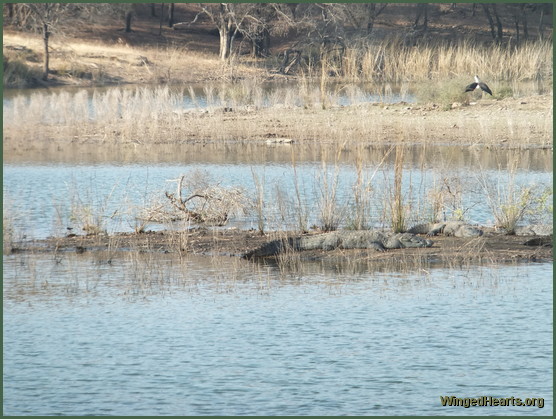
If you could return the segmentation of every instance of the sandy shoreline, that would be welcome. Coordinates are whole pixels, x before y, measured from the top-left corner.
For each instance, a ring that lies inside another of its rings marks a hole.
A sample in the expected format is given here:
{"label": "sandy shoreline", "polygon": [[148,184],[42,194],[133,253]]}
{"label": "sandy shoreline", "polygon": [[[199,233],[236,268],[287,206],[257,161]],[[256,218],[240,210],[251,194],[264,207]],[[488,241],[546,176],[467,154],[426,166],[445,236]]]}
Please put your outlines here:
{"label": "sandy shoreline", "polygon": [[552,149],[552,96],[544,95],[521,99],[483,100],[472,106],[464,106],[446,111],[432,105],[400,104],[366,104],[326,109],[241,109],[224,112],[220,110],[192,112],[169,116],[168,122],[157,120],[156,126],[150,128],[149,121],[138,122],[122,121],[106,124],[87,122],[71,126],[26,124],[22,126],[5,124],[3,146],[4,162],[32,161],[44,161],[45,156],[56,162],[61,154],[72,155],[77,163],[86,155],[93,160],[107,153],[112,156],[136,151],[137,156],[149,157],[156,161],[158,152],[163,152],[165,146],[178,146],[183,149],[213,144],[220,144],[239,149],[248,144],[299,146],[358,146],[369,147],[395,144],[482,147],[500,149]]}
{"label": "sandy shoreline", "polygon": [[[11,253],[38,253],[63,254],[67,252],[81,254],[115,254],[119,252],[166,253],[178,255],[227,256],[238,258],[248,251],[283,235],[275,233],[261,235],[255,231],[245,231],[232,229],[214,230],[200,228],[185,232],[172,232],[122,233],[110,235],[75,235],[71,237],[54,237],[48,239],[13,243]],[[540,262],[553,262],[552,246],[531,246],[523,244],[535,236],[513,236],[491,233],[487,233],[483,236],[476,238],[433,237],[433,246],[429,248],[397,249],[384,252],[362,249],[323,251],[322,250],[297,252],[296,256],[302,261],[316,261],[346,263],[365,263],[379,266],[404,267],[434,266],[456,266],[468,264],[490,264]]]}

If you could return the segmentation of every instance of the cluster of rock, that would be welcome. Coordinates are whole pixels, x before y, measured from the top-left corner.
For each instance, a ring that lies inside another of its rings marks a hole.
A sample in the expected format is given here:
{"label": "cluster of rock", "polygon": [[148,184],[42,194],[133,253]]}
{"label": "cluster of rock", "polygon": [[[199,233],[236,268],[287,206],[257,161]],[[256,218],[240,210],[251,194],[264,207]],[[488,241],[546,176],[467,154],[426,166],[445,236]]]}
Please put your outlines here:
{"label": "cluster of rock", "polygon": [[463,237],[477,237],[483,235],[483,230],[478,227],[473,226],[460,221],[446,221],[448,222],[434,223],[426,223],[417,225],[409,229],[407,233],[418,234],[424,234],[428,236],[435,236],[439,234],[442,234],[446,236]]}

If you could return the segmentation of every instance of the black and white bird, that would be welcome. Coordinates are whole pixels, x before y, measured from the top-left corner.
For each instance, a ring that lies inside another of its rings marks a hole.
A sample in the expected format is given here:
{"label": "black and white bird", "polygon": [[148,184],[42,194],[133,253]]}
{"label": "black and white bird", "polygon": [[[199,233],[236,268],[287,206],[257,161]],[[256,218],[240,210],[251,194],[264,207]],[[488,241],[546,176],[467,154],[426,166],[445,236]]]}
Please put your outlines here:
{"label": "black and white bird", "polygon": [[477,89],[481,89],[483,91],[491,95],[492,97],[492,92],[488,86],[484,83],[480,81],[479,77],[476,74],[474,78],[475,82],[473,83],[472,83],[466,87],[465,92],[473,91]]}

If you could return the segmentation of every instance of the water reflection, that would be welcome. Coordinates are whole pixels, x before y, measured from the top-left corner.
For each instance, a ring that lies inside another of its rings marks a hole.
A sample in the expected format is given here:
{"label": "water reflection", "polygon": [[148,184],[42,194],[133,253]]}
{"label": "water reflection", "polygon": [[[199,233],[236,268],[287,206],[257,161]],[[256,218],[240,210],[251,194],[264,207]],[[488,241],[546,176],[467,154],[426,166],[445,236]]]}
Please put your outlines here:
{"label": "water reflection", "polygon": [[[263,142],[204,142],[181,144],[150,144],[148,153],[133,144],[104,144],[99,149],[98,145],[76,144],[66,144],[62,150],[59,146],[44,146],[39,156],[35,156],[31,159],[27,154],[14,151],[4,156],[4,164],[51,165],[62,163],[78,166],[85,165],[116,165],[131,164],[154,165],[166,163],[181,164],[216,164],[229,165],[236,164],[245,165],[266,163],[292,165],[292,152],[296,162],[318,163],[325,161],[332,163],[353,164],[357,156],[372,166],[384,163],[392,165],[395,159],[395,154],[389,145],[368,145],[364,148],[345,145],[340,154],[336,144],[312,144],[302,143],[293,145],[267,144]],[[509,162],[519,156],[517,169],[536,171],[553,171],[552,151],[548,149],[538,149],[532,148],[523,150],[489,149],[483,147],[426,145],[413,145],[404,147],[405,165],[410,168],[433,167],[461,168],[506,169]]]}
{"label": "water reflection", "polygon": [[[15,255],[4,258],[4,413],[10,415],[44,414],[177,415],[210,415],[291,414],[314,415],[457,414],[463,410],[441,408],[439,395],[514,397],[544,397],[545,408],[473,408],[472,414],[507,414],[550,415],[552,411],[552,264],[480,267],[465,270],[435,269],[425,273],[362,273],[357,276],[312,272],[294,278],[272,269],[258,271],[249,263],[230,266],[229,259],[174,258],[107,254],[92,258],[86,255],[66,255],[60,260],[53,260],[51,255]],[[392,393],[404,401],[392,400]]]}
{"label": "water reflection", "polygon": [[[278,82],[261,82],[254,80],[243,80],[237,83],[200,84],[176,85],[167,86],[170,92],[181,97],[179,105],[181,109],[207,108],[212,106],[223,107],[232,105],[239,106],[254,104],[260,107],[267,107],[287,103],[292,106],[303,106],[303,101],[312,100],[317,103],[321,101],[320,83]],[[342,106],[346,106],[361,103],[384,103],[415,102],[416,98],[414,92],[430,88],[430,83],[396,83],[371,82],[367,83],[327,83],[327,95],[329,102]],[[46,90],[28,89],[3,89],[3,106],[6,111],[13,105],[13,100],[18,97],[28,100],[32,95],[58,95],[63,94],[74,95],[84,93],[90,98],[95,94],[103,94],[117,89],[123,91],[133,91],[138,89],[155,90],[161,86],[129,85],[124,86],[84,87],[63,86],[50,88]],[[551,92],[551,87],[542,81],[530,81],[528,82],[512,82],[511,88],[514,97],[537,95],[543,95]],[[303,94],[307,97],[302,99]]]}
{"label": "water reflection", "polygon": [[[170,94],[177,95],[180,99],[177,103],[177,109],[186,110],[219,107],[255,105],[260,108],[282,105],[298,107],[309,101],[321,102],[320,83],[305,83],[301,88],[299,82],[260,82],[249,80],[245,80],[237,83],[203,84],[196,84],[167,86]],[[408,84],[380,83],[329,83],[327,87],[327,95],[329,102],[342,106],[346,106],[361,103],[383,103],[414,102],[414,96],[410,93]],[[154,91],[162,86],[139,86],[129,85],[115,87],[111,86],[90,88],[80,87],[57,87],[46,90],[28,89],[5,89],[3,96],[4,109],[9,110],[14,104],[14,100],[23,100],[28,102],[33,95],[68,95],[72,96],[86,93],[92,117],[95,113],[92,100],[94,95],[103,95],[116,90],[123,92],[133,92],[139,90]]]}

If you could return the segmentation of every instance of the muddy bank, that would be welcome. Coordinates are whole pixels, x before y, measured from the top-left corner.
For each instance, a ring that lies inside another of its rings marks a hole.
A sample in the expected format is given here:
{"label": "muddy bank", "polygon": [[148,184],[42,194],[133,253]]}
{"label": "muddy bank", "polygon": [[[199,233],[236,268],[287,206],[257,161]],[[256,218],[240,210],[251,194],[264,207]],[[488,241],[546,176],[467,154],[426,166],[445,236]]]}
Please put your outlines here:
{"label": "muddy bank", "polygon": [[485,100],[471,106],[466,106],[446,111],[432,105],[413,105],[400,103],[394,105],[366,104],[326,109],[240,109],[224,112],[218,110],[186,112],[178,115],[167,115],[168,119],[133,121],[114,121],[108,125],[91,122],[63,126],[32,123],[4,125],[3,151],[5,162],[72,161],[118,159],[122,161],[138,161],[147,158],[153,161],[168,159],[164,155],[183,156],[218,144],[231,150],[241,151],[247,147],[259,146],[257,151],[279,147],[294,150],[310,147],[317,151],[328,146],[354,150],[358,147],[375,147],[395,144],[414,145],[429,145],[527,150],[552,149],[552,99],[549,95],[522,99]]}
{"label": "muddy bank", "polygon": [[[359,262],[382,264],[395,267],[401,264],[405,266],[437,264],[444,266],[455,266],[463,264],[480,264],[542,262],[551,262],[553,258],[552,246],[541,243],[532,246],[523,244],[536,236],[510,236],[487,232],[484,236],[475,238],[433,237],[433,246],[429,248],[397,249],[384,252],[362,249],[324,251],[320,250],[298,252],[294,255],[298,261]],[[263,236],[255,231],[197,229],[189,232],[151,232],[139,234],[127,233],[108,235],[61,237],[12,244],[11,252],[62,254],[66,252],[87,253],[129,251],[163,253],[240,257],[247,252],[263,244],[280,236],[274,232]],[[547,242],[544,237],[540,242]]]}

